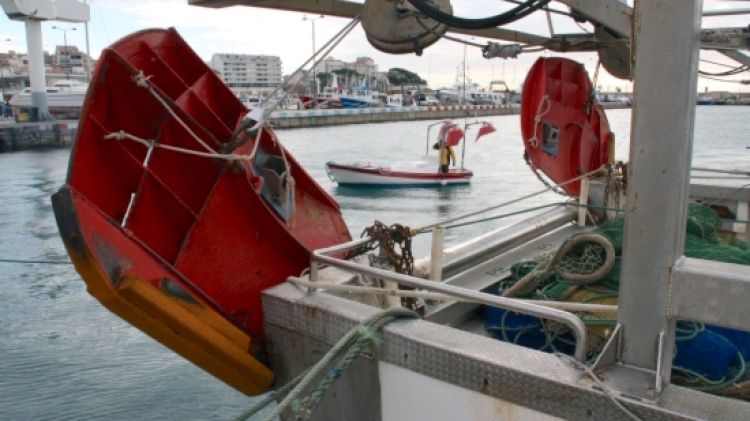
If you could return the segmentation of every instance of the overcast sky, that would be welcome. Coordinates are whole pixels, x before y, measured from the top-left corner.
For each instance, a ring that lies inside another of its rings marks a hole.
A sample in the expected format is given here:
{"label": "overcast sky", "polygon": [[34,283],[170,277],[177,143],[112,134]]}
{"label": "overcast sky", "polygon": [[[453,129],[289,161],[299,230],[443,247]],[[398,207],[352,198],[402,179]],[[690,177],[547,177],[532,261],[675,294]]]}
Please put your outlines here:
{"label": "overcast sky", "polygon": [[[213,53],[235,53],[277,55],[281,57],[285,75],[294,70],[311,55],[311,22],[303,20],[303,14],[247,7],[211,9],[186,5],[188,0],[92,0],[89,28],[91,52],[97,58],[102,49],[124,35],[144,28],[174,26],[204,60],[209,60]],[[359,26],[331,53],[334,58],[351,61],[360,56],[369,56],[377,62],[381,71],[396,66],[417,72],[435,88],[452,85],[464,54],[464,45],[443,39],[427,49],[421,57],[414,55],[389,55],[380,52],[369,45],[362,30]],[[492,79],[503,79],[512,87],[520,85],[528,69],[539,54],[527,54],[517,59],[484,59],[477,47],[468,47],[467,52],[468,75],[476,82],[486,87]],[[67,43],[85,50],[84,25],[58,22],[44,22],[43,27],[44,48],[50,52],[63,43],[63,33],[51,27],[77,28],[67,32]],[[0,19],[0,51],[14,50],[26,52],[24,23],[10,20],[2,13]],[[497,0],[453,0],[454,14],[466,17],[477,17],[496,14],[509,6]],[[327,17],[315,21],[316,41],[318,47],[333,36],[349,20]],[[545,14],[536,13],[505,27],[548,36],[548,29]],[[715,18],[704,18],[703,27],[728,27],[747,26],[749,15]],[[699,91],[708,90],[750,91],[750,86],[699,79]],[[553,15],[553,25],[556,33],[582,32],[581,28],[565,17]],[[630,83],[602,74],[598,84],[605,90],[630,89]],[[715,0],[704,0],[704,9],[737,8],[747,3]],[[597,61],[595,54],[566,54],[566,56],[583,62],[592,75]],[[715,52],[702,52],[701,58],[731,64],[736,64]],[[721,71],[727,69],[701,62],[701,68],[710,71]],[[735,79],[750,79],[750,74],[744,73]],[[552,6],[559,9],[567,9],[561,4],[553,2]],[[484,43],[484,39],[473,39],[473,42]]]}

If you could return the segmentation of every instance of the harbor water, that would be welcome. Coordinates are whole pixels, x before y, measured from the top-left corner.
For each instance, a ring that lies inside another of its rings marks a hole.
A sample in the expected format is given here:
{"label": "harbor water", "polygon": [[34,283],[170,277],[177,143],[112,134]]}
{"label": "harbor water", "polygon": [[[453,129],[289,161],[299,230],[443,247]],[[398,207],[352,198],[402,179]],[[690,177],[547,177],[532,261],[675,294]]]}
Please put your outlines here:
{"label": "harbor water", "polygon": [[[52,419],[57,420],[105,419],[110,420],[225,419],[234,417],[253,404],[253,399],[239,394],[108,312],[85,291],[85,286],[70,263],[59,237],[49,198],[64,182],[70,150],[66,149],[0,154],[0,350],[0,420]],[[326,177],[326,161],[384,164],[417,159],[426,152],[426,121],[341,126],[279,131],[279,138],[303,166],[339,203],[354,238],[375,220],[416,227],[503,202],[544,188],[523,161],[518,115],[485,117],[498,131],[474,142],[476,126],[469,131],[464,165],[476,174],[470,185],[427,188],[368,188],[338,187]],[[704,107],[697,108],[693,166],[750,171],[750,137],[750,107]],[[618,160],[627,160],[630,110],[607,110],[616,139]],[[448,230],[448,245],[525,217],[516,214],[505,219]],[[551,192],[497,210],[487,216],[510,213],[565,199]],[[429,238],[418,237],[414,245],[416,257],[426,254]],[[26,260],[48,263],[20,263]]]}

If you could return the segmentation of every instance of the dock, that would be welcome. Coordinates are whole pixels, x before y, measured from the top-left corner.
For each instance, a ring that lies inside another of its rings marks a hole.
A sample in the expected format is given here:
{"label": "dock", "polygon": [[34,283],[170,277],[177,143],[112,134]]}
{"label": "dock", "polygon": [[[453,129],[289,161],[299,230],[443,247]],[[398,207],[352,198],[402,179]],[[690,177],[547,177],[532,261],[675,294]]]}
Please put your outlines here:
{"label": "dock", "polygon": [[398,121],[433,120],[456,118],[478,117],[513,114],[518,114],[520,110],[520,104],[510,104],[506,105],[460,105],[417,107],[391,108],[326,109],[290,111],[278,111],[271,114],[270,121],[274,127],[280,129],[314,127],[334,125],[376,123]]}
{"label": "dock", "polygon": [[[331,109],[284,111],[278,111],[271,114],[270,120],[275,129],[284,129],[313,127],[348,124],[360,124],[399,121],[432,120],[479,117],[520,114],[520,104],[496,105],[453,105],[418,107],[390,108]],[[627,104],[618,102],[602,103],[605,109],[630,108]]]}
{"label": "dock", "polygon": [[[510,104],[506,105],[459,105],[393,108],[329,109],[278,111],[271,113],[269,120],[275,129],[288,129],[337,125],[424,120],[434,120],[520,114],[520,104]],[[24,150],[70,146],[74,141],[78,123],[76,120],[19,123],[12,120],[0,120],[0,153]],[[623,103],[604,103],[604,108],[627,108]]]}

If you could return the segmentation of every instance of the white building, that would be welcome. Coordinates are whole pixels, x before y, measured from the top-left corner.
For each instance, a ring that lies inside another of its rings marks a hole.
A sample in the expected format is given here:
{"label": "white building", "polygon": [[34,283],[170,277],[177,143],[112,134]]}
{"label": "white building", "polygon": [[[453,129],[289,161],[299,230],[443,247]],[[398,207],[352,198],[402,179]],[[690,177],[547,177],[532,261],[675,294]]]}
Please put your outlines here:
{"label": "white building", "polygon": [[358,57],[354,62],[349,64],[349,67],[364,75],[369,75],[374,76],[378,71],[378,65],[374,61],[374,60],[368,57]]}
{"label": "white building", "polygon": [[81,75],[86,73],[87,60],[90,64],[91,60],[86,53],[79,50],[76,46],[69,45],[67,46],[57,46],[53,58],[53,64],[62,67],[66,73],[77,74]]}
{"label": "white building", "polygon": [[318,72],[330,73],[336,70],[342,69],[347,67],[347,63],[341,60],[339,60],[329,56],[323,60],[320,64],[318,68]]}
{"label": "white building", "polygon": [[265,91],[279,86],[282,82],[282,66],[280,58],[276,56],[237,54],[214,54],[209,65],[217,72],[228,87],[233,88],[253,88],[259,91]]}

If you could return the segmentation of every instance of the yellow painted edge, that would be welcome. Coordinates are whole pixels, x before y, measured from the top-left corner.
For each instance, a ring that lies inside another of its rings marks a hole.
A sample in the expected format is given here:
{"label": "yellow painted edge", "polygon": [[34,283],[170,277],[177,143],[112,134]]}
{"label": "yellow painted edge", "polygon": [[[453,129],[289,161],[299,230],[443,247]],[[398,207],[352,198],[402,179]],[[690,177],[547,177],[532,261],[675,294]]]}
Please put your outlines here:
{"label": "yellow painted edge", "polygon": [[256,395],[267,391],[273,380],[273,373],[250,354],[247,349],[239,348],[236,342],[225,336],[221,330],[213,327],[216,320],[206,323],[184,308],[172,298],[164,294],[144,280],[131,276],[124,280],[118,291],[112,288],[110,280],[91,259],[75,254],[69,248],[68,252],[78,271],[86,282],[89,293],[100,301],[104,306],[117,315],[182,356],[246,395]]}

